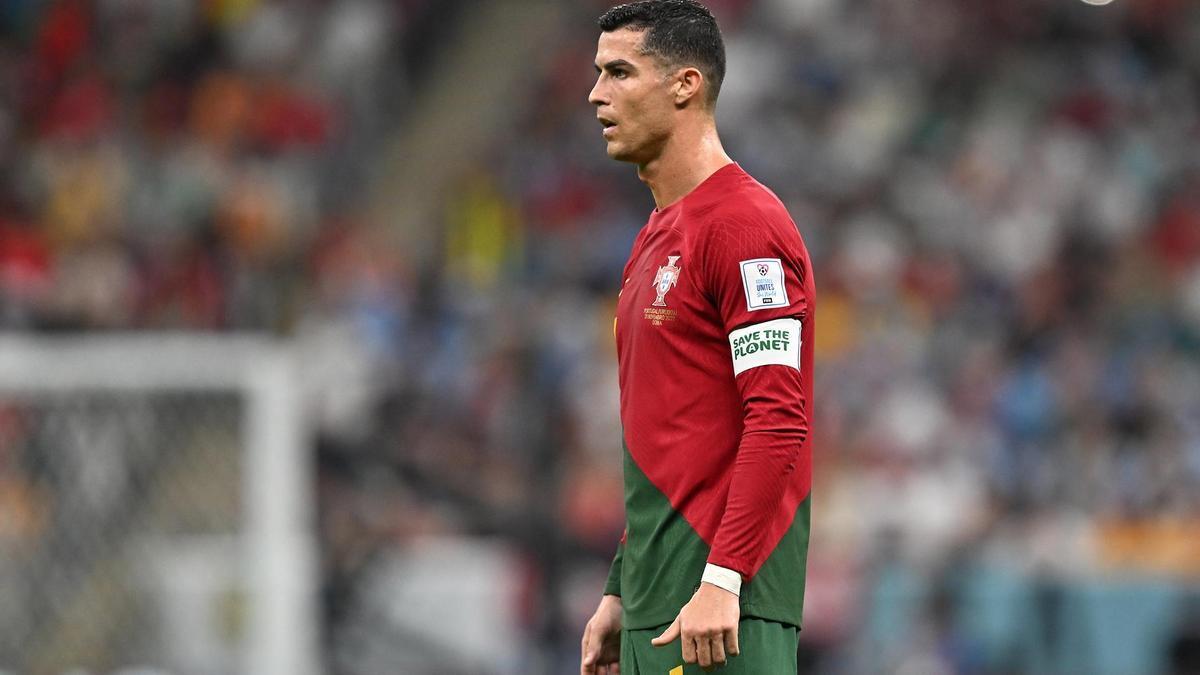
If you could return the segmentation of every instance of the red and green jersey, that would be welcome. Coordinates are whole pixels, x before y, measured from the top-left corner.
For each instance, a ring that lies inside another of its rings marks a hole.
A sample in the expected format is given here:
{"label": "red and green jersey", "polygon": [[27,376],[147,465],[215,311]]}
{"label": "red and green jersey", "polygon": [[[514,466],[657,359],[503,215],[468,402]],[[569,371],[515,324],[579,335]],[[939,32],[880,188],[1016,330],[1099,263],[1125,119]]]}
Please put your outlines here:
{"label": "red and green jersey", "polygon": [[670,623],[698,586],[707,562],[741,573],[741,615],[801,625],[809,526],[810,447],[815,289],[809,257],[795,224],[778,198],[734,163],[721,168],[680,201],[654,212],[636,239],[624,272],[615,328],[619,371],[621,419],[624,431],[626,528],[605,592],[622,596],[625,629],[640,629]]}

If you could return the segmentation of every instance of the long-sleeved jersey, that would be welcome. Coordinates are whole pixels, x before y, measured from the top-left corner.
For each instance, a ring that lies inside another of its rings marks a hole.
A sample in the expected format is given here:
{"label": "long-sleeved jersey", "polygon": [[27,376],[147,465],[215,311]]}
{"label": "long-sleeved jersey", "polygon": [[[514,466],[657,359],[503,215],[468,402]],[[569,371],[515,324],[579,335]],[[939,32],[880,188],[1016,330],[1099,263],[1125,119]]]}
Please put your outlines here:
{"label": "long-sleeved jersey", "polygon": [[624,271],[615,327],[620,385],[620,412],[624,435],[626,528],[604,592],[622,596],[625,629],[649,628],[671,622],[698,586],[707,562],[741,573],[741,615],[801,625],[809,529],[810,447],[815,289],[809,256],[794,222],[778,198],[734,163],[721,168],[678,202],[654,212],[636,239]]}

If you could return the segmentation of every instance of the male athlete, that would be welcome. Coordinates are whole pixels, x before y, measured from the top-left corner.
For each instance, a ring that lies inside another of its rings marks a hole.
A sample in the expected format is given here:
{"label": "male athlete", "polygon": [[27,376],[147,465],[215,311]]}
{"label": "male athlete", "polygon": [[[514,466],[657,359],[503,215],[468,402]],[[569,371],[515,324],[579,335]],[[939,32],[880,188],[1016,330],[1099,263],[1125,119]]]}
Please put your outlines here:
{"label": "male athlete", "polygon": [[625,452],[626,527],[600,605],[582,635],[581,674],[686,675],[716,667],[729,674],[764,675],[796,674],[809,526],[808,496],[811,480],[809,414],[811,410],[815,290],[809,257],[795,225],[778,198],[729,159],[718,137],[713,113],[725,69],[724,45],[714,17],[702,5],[689,0],[647,0],[614,7],[602,16],[596,62],[599,78],[590,94],[611,158],[636,164],[657,205],[635,242],[622,277],[615,328]]}

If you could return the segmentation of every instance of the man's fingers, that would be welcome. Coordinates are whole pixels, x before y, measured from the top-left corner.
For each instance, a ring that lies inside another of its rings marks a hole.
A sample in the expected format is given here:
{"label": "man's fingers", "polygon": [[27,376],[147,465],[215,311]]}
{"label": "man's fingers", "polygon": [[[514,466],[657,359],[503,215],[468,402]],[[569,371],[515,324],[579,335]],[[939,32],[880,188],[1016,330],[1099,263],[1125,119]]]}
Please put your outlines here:
{"label": "man's fingers", "polygon": [[724,665],[727,661],[723,635],[719,635],[710,640],[710,645],[713,663],[719,665]]}
{"label": "man's fingers", "polygon": [[[711,642],[709,638],[706,634],[701,634],[694,637],[695,651],[695,662],[706,670],[711,668],[713,661],[711,651]],[[687,660],[685,655],[685,662]]]}
{"label": "man's fingers", "polygon": [[732,656],[736,656],[740,654],[740,649],[738,639],[739,623],[731,629],[726,631],[724,635],[725,648],[728,655]]}
{"label": "man's fingers", "polygon": [[695,664],[697,660],[695,640],[683,637],[682,644],[682,655],[683,659],[686,664]]}
{"label": "man's fingers", "polygon": [[651,640],[652,646],[662,646],[668,644],[678,638],[680,634],[679,620],[678,616],[669,627],[659,636]]}
{"label": "man's fingers", "polygon": [[585,627],[581,641],[581,673],[593,673],[595,669],[588,669],[587,667],[593,665],[595,660],[595,650],[591,647],[589,643],[591,628],[590,621]]}
{"label": "man's fingers", "polygon": [[696,638],[689,633],[680,634],[680,644],[683,648],[683,663],[696,663]]}

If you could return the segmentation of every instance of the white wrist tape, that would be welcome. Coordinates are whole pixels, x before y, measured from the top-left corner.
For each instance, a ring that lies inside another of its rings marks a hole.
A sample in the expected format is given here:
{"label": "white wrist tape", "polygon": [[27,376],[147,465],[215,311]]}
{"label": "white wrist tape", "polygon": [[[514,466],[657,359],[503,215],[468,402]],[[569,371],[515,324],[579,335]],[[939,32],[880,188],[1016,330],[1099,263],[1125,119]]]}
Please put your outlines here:
{"label": "white wrist tape", "polygon": [[706,582],[712,584],[739,596],[742,582],[741,576],[739,572],[709,563],[706,566],[702,576],[702,582]]}

